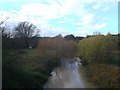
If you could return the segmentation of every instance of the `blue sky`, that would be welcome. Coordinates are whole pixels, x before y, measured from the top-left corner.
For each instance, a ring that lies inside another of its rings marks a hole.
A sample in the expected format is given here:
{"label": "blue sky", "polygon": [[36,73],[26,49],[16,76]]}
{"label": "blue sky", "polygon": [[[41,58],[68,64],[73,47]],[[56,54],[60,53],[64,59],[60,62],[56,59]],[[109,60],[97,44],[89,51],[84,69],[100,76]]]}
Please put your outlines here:
{"label": "blue sky", "polygon": [[9,18],[7,22],[10,23],[11,27],[15,26],[16,24],[17,23],[23,21],[29,21],[31,22],[39,28],[41,33],[40,35],[43,36],[54,36],[58,34],[62,34],[63,36],[69,34],[73,34],[76,36],[84,36],[89,35],[94,33],[92,32],[101,32],[102,34],[106,34],[109,32],[115,34],[119,33],[118,32],[118,0],[102,0],[98,2],[98,0],[25,0],[1,0],[0,3],[0,14],[3,20],[6,16],[9,17]]}

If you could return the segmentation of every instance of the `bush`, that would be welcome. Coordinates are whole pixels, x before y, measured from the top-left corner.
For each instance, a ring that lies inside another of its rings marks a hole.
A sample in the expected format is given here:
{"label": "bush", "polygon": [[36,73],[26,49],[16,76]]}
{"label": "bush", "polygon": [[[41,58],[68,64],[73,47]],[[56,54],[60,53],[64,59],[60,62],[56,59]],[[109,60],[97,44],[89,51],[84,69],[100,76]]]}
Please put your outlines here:
{"label": "bush", "polygon": [[97,87],[104,88],[120,88],[120,83],[119,82],[120,76],[118,72],[120,71],[119,68],[108,64],[109,65],[105,64],[97,63],[95,64],[91,64],[86,66],[84,69],[87,76],[85,77],[88,77],[89,80],[94,83]]}
{"label": "bush", "polygon": [[2,71],[3,77],[3,86],[1,87],[6,88],[40,88],[38,89],[43,88],[44,85],[47,81],[50,75],[50,74],[54,67],[58,66],[60,64],[58,59],[56,58],[51,58],[53,59],[48,58],[44,58],[38,55],[35,49],[33,50],[34,49],[28,50],[28,49],[26,50],[19,50],[21,51],[16,50],[12,50],[4,52],[3,59]]}
{"label": "bush", "polygon": [[77,49],[76,43],[74,42],[69,41],[62,39],[64,38],[55,37],[57,38],[53,38],[43,39],[41,40],[38,46],[38,52],[42,55],[48,58],[57,57],[55,58],[60,58],[71,57],[75,56]]}
{"label": "bush", "polygon": [[95,36],[87,38],[86,38],[82,40],[78,43],[78,55],[83,59],[81,60],[86,60],[84,61],[89,63],[97,61],[100,62],[110,62],[108,61],[114,57],[114,56],[112,52],[113,51],[118,49],[118,37],[115,37],[111,35],[105,36],[97,35],[99,36]]}

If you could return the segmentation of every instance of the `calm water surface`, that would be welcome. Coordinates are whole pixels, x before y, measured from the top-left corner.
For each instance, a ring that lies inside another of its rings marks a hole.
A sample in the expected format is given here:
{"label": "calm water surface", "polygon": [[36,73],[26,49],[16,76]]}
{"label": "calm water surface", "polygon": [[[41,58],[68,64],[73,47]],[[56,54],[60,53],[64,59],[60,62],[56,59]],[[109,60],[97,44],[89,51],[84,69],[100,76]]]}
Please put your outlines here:
{"label": "calm water surface", "polygon": [[65,62],[63,62],[61,66],[53,70],[51,74],[52,75],[49,79],[47,83],[45,84],[44,88],[88,88],[92,87],[89,85],[89,87],[87,82],[86,84],[86,82],[82,77],[79,71],[80,71],[81,63],[80,64],[80,59],[78,58],[74,58],[74,59],[73,61],[69,60]]}

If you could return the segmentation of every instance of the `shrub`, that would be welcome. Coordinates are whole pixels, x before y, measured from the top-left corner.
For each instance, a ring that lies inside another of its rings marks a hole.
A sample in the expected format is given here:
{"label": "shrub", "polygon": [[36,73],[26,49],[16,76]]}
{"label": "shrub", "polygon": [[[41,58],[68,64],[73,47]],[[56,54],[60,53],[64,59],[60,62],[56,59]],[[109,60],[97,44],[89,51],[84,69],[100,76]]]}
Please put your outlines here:
{"label": "shrub", "polygon": [[71,57],[75,56],[77,49],[76,43],[74,42],[68,41],[62,38],[57,37],[55,38],[42,39],[39,43],[38,48],[38,52],[43,55],[49,58],[53,57],[62,58],[67,57]]}
{"label": "shrub", "polygon": [[87,38],[86,38],[82,40],[78,43],[78,55],[82,58],[83,62],[87,62],[90,63],[95,61],[102,62],[110,62],[108,61],[114,57],[114,56],[112,52],[113,51],[118,49],[118,37],[115,37],[111,35],[105,36],[97,35],[99,36],[95,36]]}

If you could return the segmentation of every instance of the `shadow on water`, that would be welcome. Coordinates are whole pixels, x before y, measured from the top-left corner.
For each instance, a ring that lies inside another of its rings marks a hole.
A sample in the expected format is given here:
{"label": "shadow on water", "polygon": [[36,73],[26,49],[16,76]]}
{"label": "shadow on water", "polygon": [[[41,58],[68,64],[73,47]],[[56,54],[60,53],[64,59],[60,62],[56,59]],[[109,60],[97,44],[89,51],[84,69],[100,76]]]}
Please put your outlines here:
{"label": "shadow on water", "polygon": [[49,79],[47,83],[45,84],[44,89],[47,88],[45,89],[50,88],[89,88],[87,83],[87,86],[81,75],[79,71],[80,71],[79,68],[80,70],[79,66],[81,66],[80,59],[78,58],[74,58],[74,62],[73,60],[69,60],[62,62],[61,66],[53,70],[51,74],[52,75]]}

